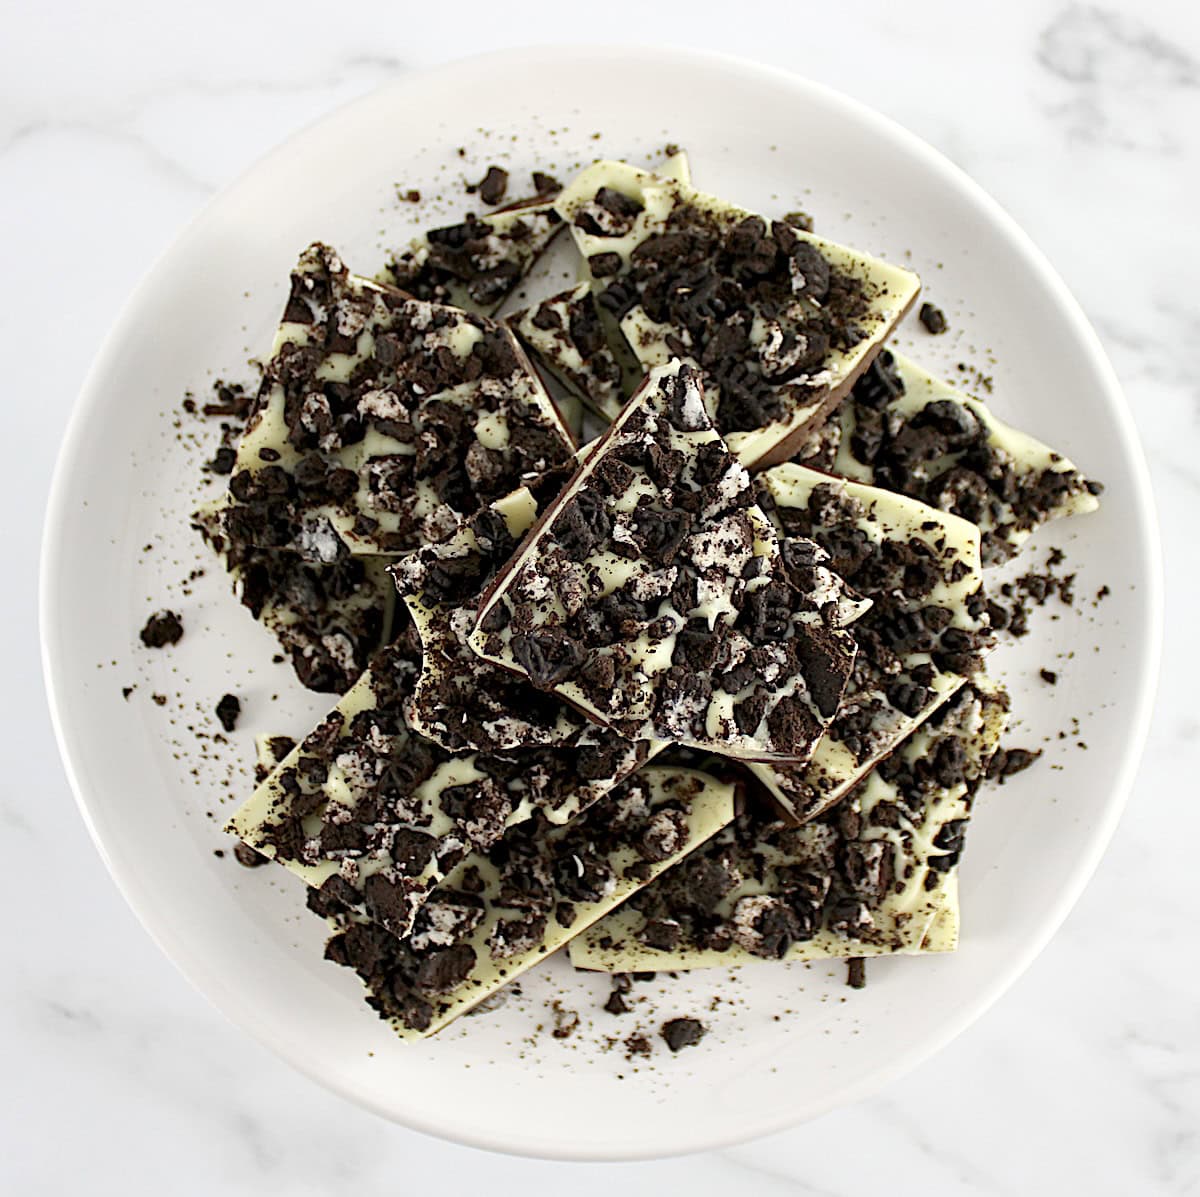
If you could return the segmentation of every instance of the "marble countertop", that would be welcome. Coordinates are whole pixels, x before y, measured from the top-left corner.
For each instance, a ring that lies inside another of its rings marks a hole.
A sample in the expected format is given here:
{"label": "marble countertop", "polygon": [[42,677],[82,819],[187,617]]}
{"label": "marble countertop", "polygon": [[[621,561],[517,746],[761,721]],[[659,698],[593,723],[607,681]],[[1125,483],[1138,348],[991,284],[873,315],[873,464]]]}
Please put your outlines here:
{"label": "marble countertop", "polygon": [[[416,19],[400,4],[210,3],[183,20],[176,6],[129,0],[94,6],[51,1],[10,11],[0,53],[0,209],[8,254],[0,321],[11,427],[2,469],[7,582],[0,597],[6,644],[0,727],[8,763],[0,792],[0,840],[6,849],[9,944],[0,973],[0,1054],[7,1082],[0,1103],[0,1190],[16,1194],[236,1194],[412,1191],[450,1179],[456,1191],[609,1193],[742,1192],[840,1197],[861,1194],[1200,1193],[1200,980],[1193,883],[1200,811],[1186,779],[1200,771],[1200,720],[1188,681],[1200,660],[1200,635],[1186,617],[1188,585],[1200,584],[1194,520],[1200,507],[1200,325],[1195,207],[1200,180],[1200,9],[1176,0],[1127,0],[1105,7],[1020,0],[982,7],[949,0],[860,0],[851,9],[762,2],[739,11],[710,2],[605,5],[523,25],[474,0]],[[1008,208],[1048,253],[1099,329],[1128,392],[1151,463],[1168,551],[1167,655],[1158,713],[1132,804],[1096,877],[1053,945],[988,1015],[941,1054],[872,1100],[770,1139],[704,1156],[629,1166],[576,1166],[499,1158],[441,1143],[380,1121],[312,1085],[220,1018],[155,949],[117,893],[77,814],[59,765],[40,692],[35,619],[40,517],[60,433],[89,362],[136,279],[213,193],[290,132],[402,70],[508,43],[592,38],[604,33],[723,49],[808,73],[882,109],[950,155]]]}

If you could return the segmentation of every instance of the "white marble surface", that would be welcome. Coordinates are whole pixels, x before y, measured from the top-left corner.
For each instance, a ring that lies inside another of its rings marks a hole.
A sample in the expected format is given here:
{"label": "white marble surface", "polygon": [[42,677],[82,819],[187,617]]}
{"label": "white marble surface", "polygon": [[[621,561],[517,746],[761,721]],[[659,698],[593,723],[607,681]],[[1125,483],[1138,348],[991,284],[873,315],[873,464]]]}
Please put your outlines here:
{"label": "white marble surface", "polygon": [[[411,5],[218,2],[188,9],[140,0],[95,4],[9,5],[0,46],[0,221],[5,243],[0,335],[6,379],[3,537],[8,568],[0,602],[6,642],[0,724],[7,764],[0,787],[8,940],[0,975],[0,1191],[16,1194],[294,1194],[408,1190],[452,1177],[457,1191],[606,1193],[610,1191],[785,1194],[1180,1194],[1200,1192],[1200,979],[1194,897],[1200,728],[1190,679],[1200,660],[1187,586],[1200,583],[1194,524],[1200,505],[1200,329],[1195,194],[1200,185],[1200,9],[1179,0],[1124,0],[1109,8],[1011,0],[1003,5],[858,0],[855,5],[611,3],[549,11],[525,27],[472,0],[414,17]],[[1132,805],[1096,878],[1052,947],[989,1015],[942,1054],[873,1100],[769,1140],[706,1156],[632,1166],[570,1166],[492,1157],[436,1142],[381,1122],[309,1084],[222,1020],[174,973],[116,894],[71,802],[39,695],[34,588],[40,517],[59,434],[83,375],[119,305],[148,265],[207,198],[288,133],[400,70],[511,42],[621,35],[630,16],[637,38],[725,49],[807,72],[885,110],[953,157],[1015,214],[1056,263],[1102,333],[1130,396],[1153,467],[1168,552],[1168,651],[1157,719]]]}

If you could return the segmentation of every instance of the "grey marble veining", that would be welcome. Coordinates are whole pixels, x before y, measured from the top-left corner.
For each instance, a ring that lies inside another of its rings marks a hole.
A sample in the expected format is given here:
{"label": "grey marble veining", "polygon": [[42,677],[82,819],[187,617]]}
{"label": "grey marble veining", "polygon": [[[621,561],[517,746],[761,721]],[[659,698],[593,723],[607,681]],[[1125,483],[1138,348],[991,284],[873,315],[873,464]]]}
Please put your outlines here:
{"label": "grey marble veining", "polygon": [[[497,25],[494,7],[473,1],[431,12],[374,0],[345,9],[295,3],[280,22],[267,7],[219,0],[181,29],[173,6],[119,0],[108,6],[26,5],[9,12],[0,49],[0,221],[8,233],[0,325],[10,419],[21,443],[4,457],[6,584],[0,591],[7,637],[0,724],[8,766],[0,785],[0,840],[6,848],[9,940],[0,972],[0,1192],[230,1194],[430,1191],[452,1179],[457,1191],[655,1194],[665,1191],[839,1197],[881,1192],[939,1197],[1059,1193],[1181,1195],[1200,1191],[1200,970],[1194,917],[1200,724],[1193,693],[1200,648],[1192,595],[1200,580],[1194,524],[1200,505],[1200,250],[1194,223],[1200,180],[1200,8],[1172,0],[1087,4],[862,1],[852,7],[762,3],[748,22],[718,3],[608,4],[603,35],[714,46],[792,67],[864,98],[938,145],[988,187],[1046,250],[1095,321],[1126,387],[1150,458],[1168,552],[1168,649],[1157,717],[1135,797],[1097,876],[1052,946],[989,1015],[936,1057],[874,1099],[771,1139],[710,1155],[629,1167],[570,1166],[497,1158],[420,1137],[367,1115],[303,1080],[217,1016],[151,945],[109,881],[72,805],[40,701],[34,625],[38,521],[60,433],[79,383],[114,314],[142,272],[207,198],[288,133],[405,68],[522,39],[593,39],[596,13],[566,8],[535,24]],[[59,866],[51,877],[40,862],[49,850]]]}

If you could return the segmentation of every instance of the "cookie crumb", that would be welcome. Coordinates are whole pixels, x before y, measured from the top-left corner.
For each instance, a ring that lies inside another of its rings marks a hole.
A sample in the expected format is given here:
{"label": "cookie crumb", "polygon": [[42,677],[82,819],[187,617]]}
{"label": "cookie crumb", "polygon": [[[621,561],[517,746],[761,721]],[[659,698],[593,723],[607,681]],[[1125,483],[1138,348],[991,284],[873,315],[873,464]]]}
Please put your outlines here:
{"label": "cookie crumb", "polygon": [[159,648],[175,644],[183,637],[183,627],[180,615],[170,610],[165,609],[151,615],[140,632],[140,638],[146,647]]}
{"label": "cookie crumb", "polygon": [[557,1039],[565,1039],[571,1036],[578,1026],[580,1021],[579,1014],[574,1010],[565,1007],[557,999],[552,1002],[552,1010],[554,1021],[554,1026],[552,1032],[553,1037]]}
{"label": "cookie crumb", "polygon": [[944,313],[941,308],[927,302],[922,304],[919,313],[919,321],[928,332],[935,335],[940,335],[948,329],[948,322]]}
{"label": "cookie crumb", "polygon": [[1029,768],[1042,754],[1041,750],[1033,751],[1021,748],[1001,749],[997,750],[988,766],[987,775],[989,779],[999,781],[1002,785],[1006,779]]}
{"label": "cookie crumb", "polygon": [[244,842],[238,841],[233,848],[233,854],[238,863],[247,868],[256,868],[268,862],[269,858]]}
{"label": "cookie crumb", "polygon": [[506,192],[509,178],[507,170],[495,165],[490,165],[484,177],[479,183],[467,185],[466,190],[469,194],[478,193],[483,202],[489,205],[496,205],[502,200]]}
{"label": "cookie crumb", "polygon": [[684,1017],[669,1020],[663,1024],[660,1034],[674,1054],[686,1047],[698,1044],[706,1033],[706,1028],[696,1019]]}
{"label": "cookie crumb", "polygon": [[1039,669],[1039,677],[1046,683],[1050,685],[1056,685],[1058,680],[1058,676],[1057,672],[1046,668]]}
{"label": "cookie crumb", "polygon": [[226,693],[219,701],[215,708],[216,715],[223,728],[226,732],[232,732],[235,728],[241,712],[240,700],[233,694]]}
{"label": "cookie crumb", "polygon": [[635,1056],[651,1056],[652,1046],[649,1040],[644,1035],[636,1034],[628,1037],[624,1040],[624,1046],[626,1050],[626,1058],[631,1059]]}
{"label": "cookie crumb", "polygon": [[867,982],[865,966],[866,962],[864,958],[857,957],[847,960],[847,977],[846,982],[847,986],[853,989],[860,990],[866,987]]}

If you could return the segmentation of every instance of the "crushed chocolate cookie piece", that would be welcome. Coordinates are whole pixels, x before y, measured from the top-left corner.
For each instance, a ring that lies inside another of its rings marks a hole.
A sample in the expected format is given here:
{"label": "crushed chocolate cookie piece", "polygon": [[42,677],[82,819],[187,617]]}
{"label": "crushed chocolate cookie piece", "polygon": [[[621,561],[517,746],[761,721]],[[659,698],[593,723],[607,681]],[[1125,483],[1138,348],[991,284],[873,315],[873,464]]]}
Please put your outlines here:
{"label": "crushed chocolate cookie piece", "polygon": [[789,226],[811,233],[814,227],[814,222],[812,216],[806,212],[797,210],[792,212],[786,213],[783,218],[784,222]]}
{"label": "crushed chocolate cookie piece", "polygon": [[662,1025],[660,1032],[661,1036],[666,1042],[672,1053],[676,1053],[684,1048],[698,1044],[707,1032],[705,1026],[695,1018],[682,1017],[669,1020]]}
{"label": "crushed chocolate cookie piece", "polygon": [[419,203],[422,199],[420,190],[412,188],[402,190],[397,187],[397,194],[400,199],[406,202],[413,203]]}
{"label": "crushed chocolate cookie piece", "polygon": [[649,1057],[652,1053],[652,1044],[646,1036],[641,1034],[629,1035],[623,1042],[626,1052],[626,1059],[632,1059],[636,1057]]}
{"label": "crushed chocolate cookie piece", "polygon": [[241,704],[239,699],[234,695],[227,693],[220,699],[215,708],[215,713],[221,725],[226,732],[232,732],[235,728],[241,713]]}
{"label": "crushed chocolate cookie piece", "polygon": [[1039,671],[1040,678],[1049,685],[1056,685],[1058,681],[1058,672],[1042,667]]}
{"label": "crushed chocolate cookie piece", "polygon": [[928,333],[939,336],[947,330],[948,324],[945,314],[940,308],[930,303],[926,302],[921,305],[919,312],[919,321]]}
{"label": "crushed chocolate cookie piece", "polygon": [[231,474],[234,468],[236,460],[236,451],[232,446],[226,445],[220,447],[212,460],[204,468],[208,471],[221,476],[227,476]]}
{"label": "crushed chocolate cookie piece", "polygon": [[247,868],[256,868],[268,863],[269,858],[241,840],[234,844],[233,853],[234,857],[239,864]]}
{"label": "crushed chocolate cookie piece", "polygon": [[618,989],[613,989],[608,996],[604,1004],[603,1009],[610,1014],[615,1015],[621,1015],[628,1012],[629,1008],[622,993]]}
{"label": "crushed chocolate cookie piece", "polygon": [[123,699],[127,700],[136,688],[135,684],[122,687],[121,691]]}
{"label": "crushed chocolate cookie piece", "polygon": [[150,616],[140,633],[140,639],[146,647],[159,648],[175,644],[182,638],[184,629],[180,616],[173,611],[164,609]]}
{"label": "crushed chocolate cookie piece", "polygon": [[993,756],[988,769],[988,777],[998,781],[1002,784],[1010,777],[1031,767],[1042,755],[1042,750],[1029,750],[1021,748],[1001,748]]}
{"label": "crushed chocolate cookie piece", "polygon": [[561,190],[561,183],[554,176],[539,170],[534,170],[531,177],[535,193],[540,196],[556,194]]}
{"label": "crushed chocolate cookie piece", "polygon": [[862,957],[853,957],[847,961],[847,986],[854,989],[864,989],[867,983],[866,970],[866,960]]}
{"label": "crushed chocolate cookie piece", "polygon": [[152,693],[151,697],[153,702],[159,707],[163,707],[167,704],[168,700],[167,696],[159,693]]}
{"label": "crushed chocolate cookie piece", "polygon": [[219,380],[214,385],[215,401],[207,403],[202,408],[203,415],[207,417],[221,416],[230,417],[237,420],[245,420],[249,415],[253,407],[254,397],[242,384],[232,384]]}
{"label": "crushed chocolate cookie piece", "polygon": [[552,1034],[555,1039],[564,1039],[570,1037],[578,1027],[580,1022],[580,1017],[577,1011],[563,1007],[560,1001],[556,1000],[551,1003],[554,1023]]}
{"label": "crushed chocolate cookie piece", "polygon": [[482,201],[490,206],[495,206],[501,202],[507,190],[509,175],[507,170],[493,164],[489,166],[484,178],[477,184],[467,187],[468,193],[478,192]]}

